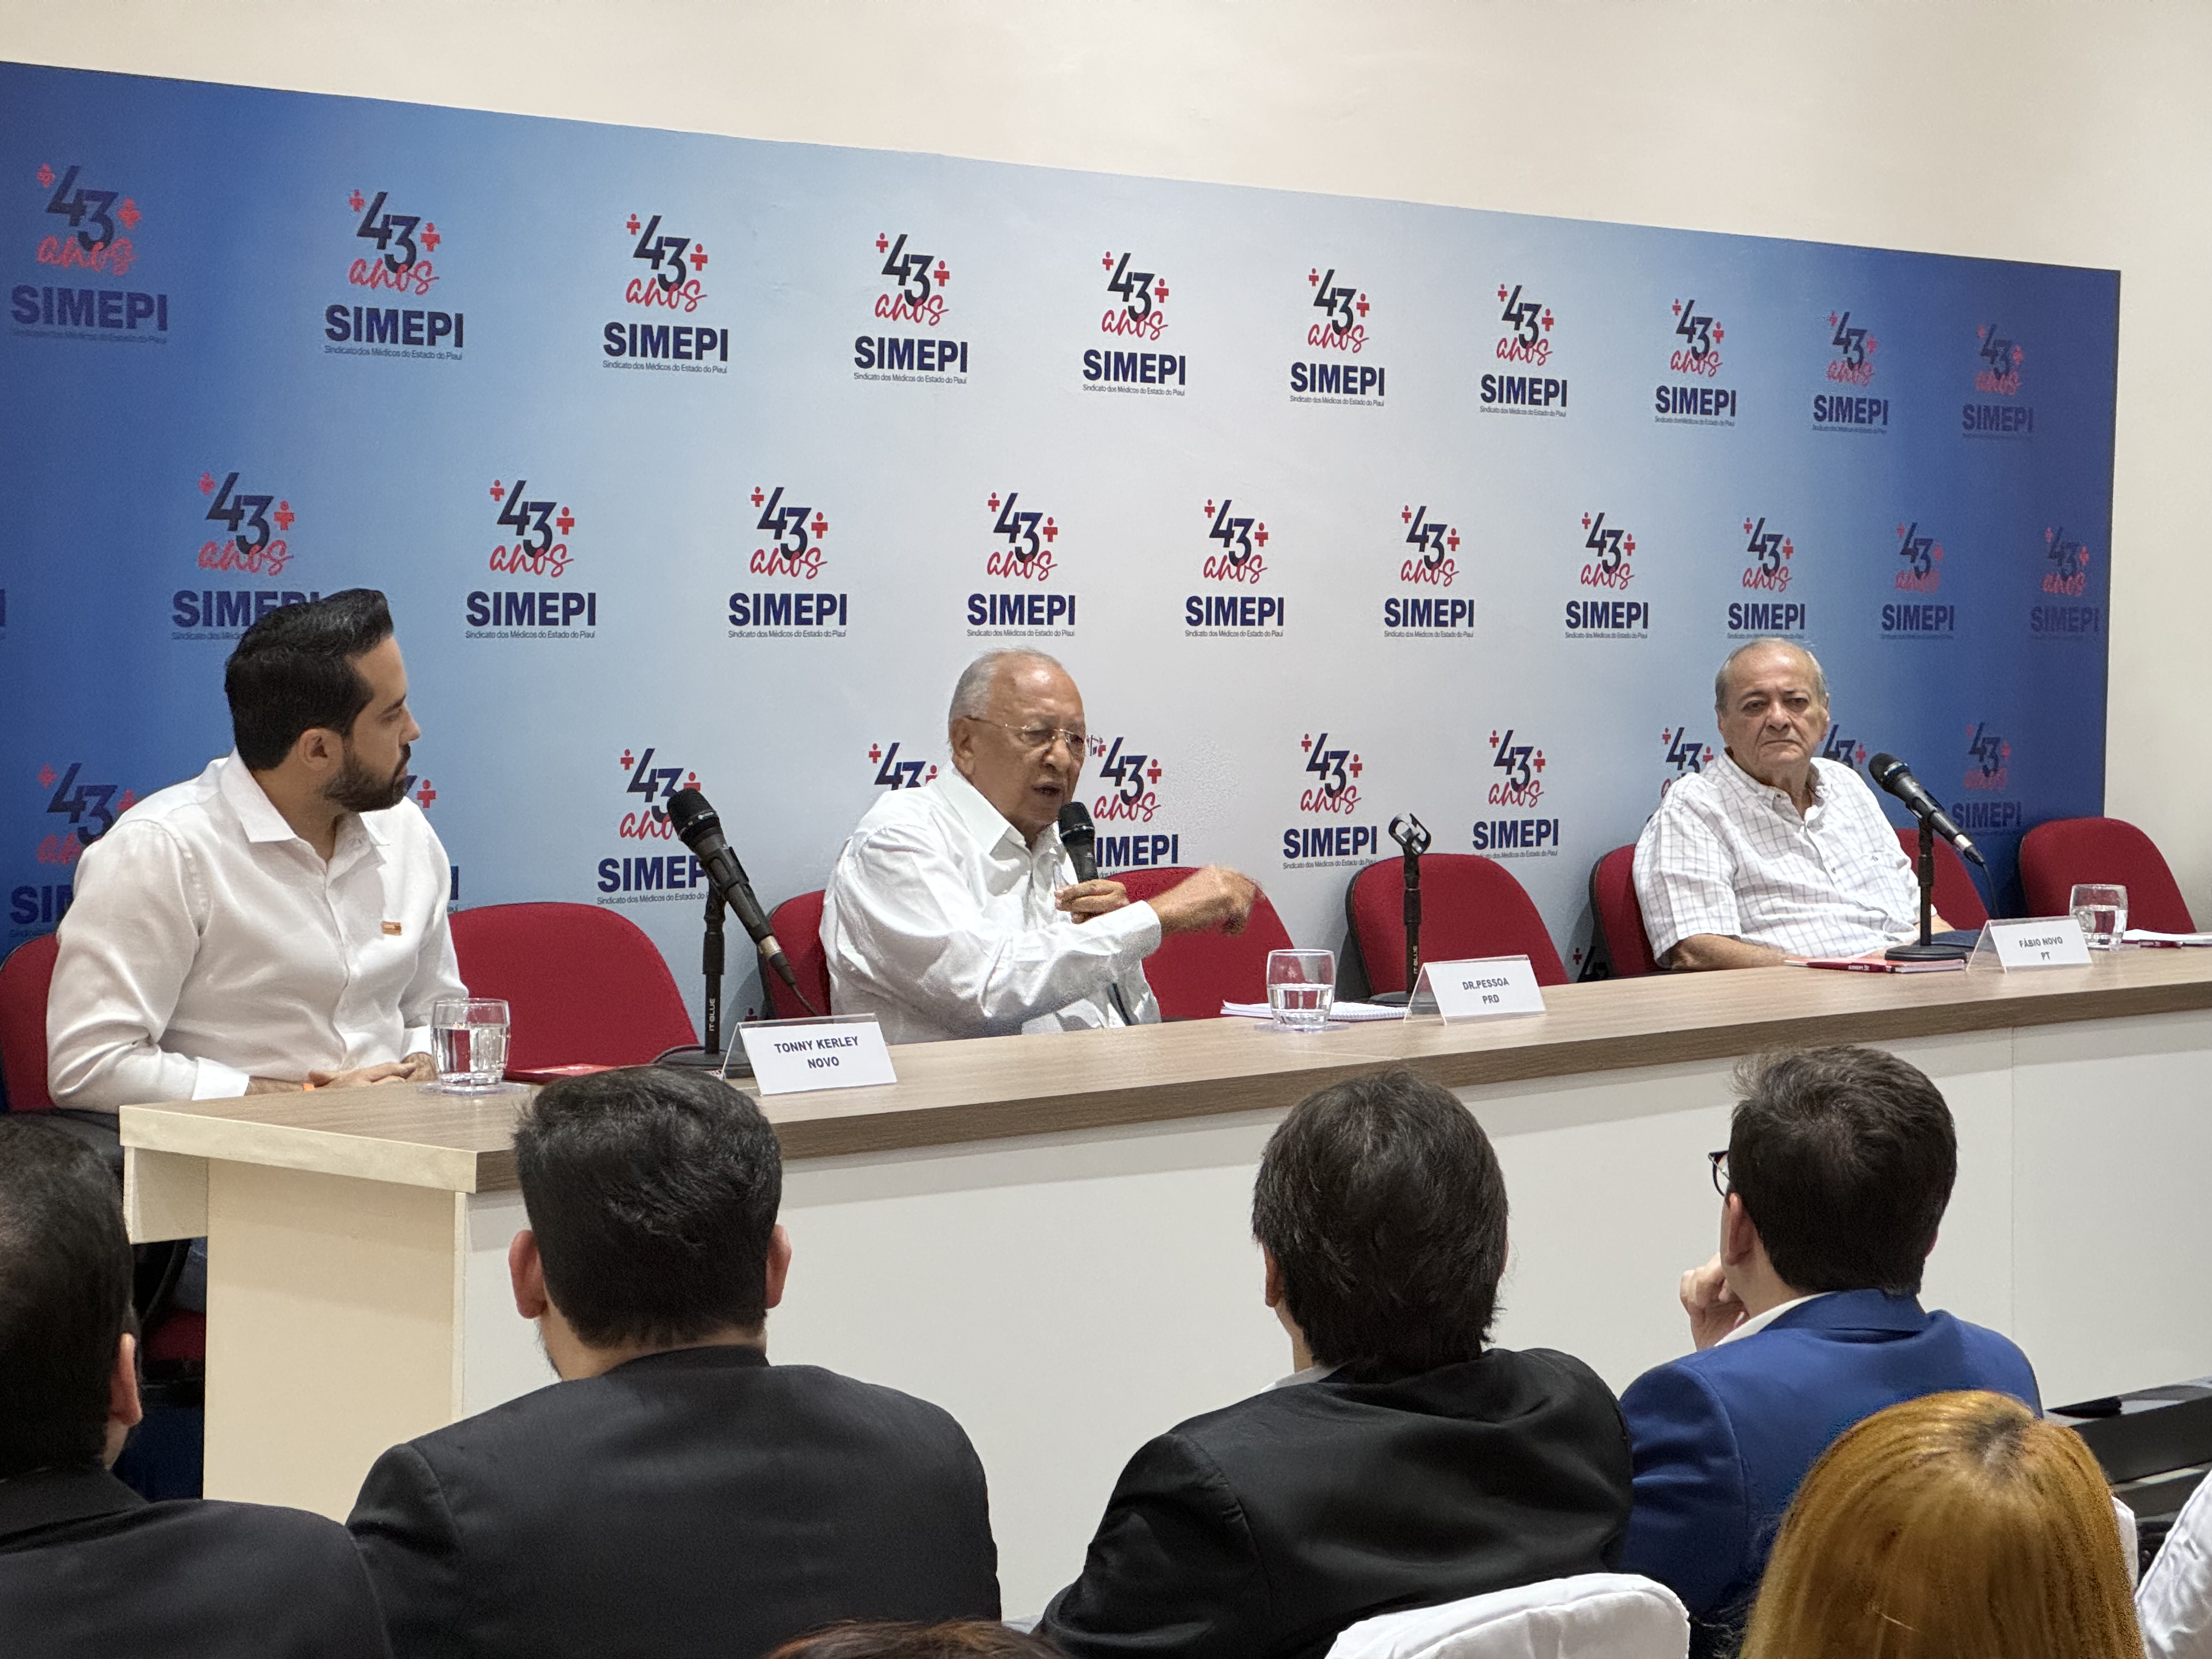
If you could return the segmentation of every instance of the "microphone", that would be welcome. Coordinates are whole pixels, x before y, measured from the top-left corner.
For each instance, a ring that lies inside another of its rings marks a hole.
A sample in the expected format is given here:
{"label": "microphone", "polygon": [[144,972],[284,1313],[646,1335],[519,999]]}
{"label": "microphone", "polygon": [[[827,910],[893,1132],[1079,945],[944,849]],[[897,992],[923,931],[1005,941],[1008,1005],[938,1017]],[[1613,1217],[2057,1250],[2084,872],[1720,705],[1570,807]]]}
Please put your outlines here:
{"label": "microphone", "polygon": [[1947,841],[1965,858],[1986,867],[1986,860],[1971,841],[1948,817],[1941,805],[1902,761],[1888,753],[1876,753],[1868,763],[1868,772],[1876,784],[1899,799]]}
{"label": "microphone", "polygon": [[1088,881],[1097,878],[1097,870],[1095,855],[1096,830],[1091,813],[1080,801],[1070,800],[1062,806],[1058,816],[1058,828],[1062,845],[1069,855],[1079,881]]}
{"label": "microphone", "polygon": [[670,797],[667,812],[676,833],[703,867],[757,946],[763,959],[806,1006],[792,966],[772,931],[744,870],[725,837],[717,815],[700,790],[681,789]]}

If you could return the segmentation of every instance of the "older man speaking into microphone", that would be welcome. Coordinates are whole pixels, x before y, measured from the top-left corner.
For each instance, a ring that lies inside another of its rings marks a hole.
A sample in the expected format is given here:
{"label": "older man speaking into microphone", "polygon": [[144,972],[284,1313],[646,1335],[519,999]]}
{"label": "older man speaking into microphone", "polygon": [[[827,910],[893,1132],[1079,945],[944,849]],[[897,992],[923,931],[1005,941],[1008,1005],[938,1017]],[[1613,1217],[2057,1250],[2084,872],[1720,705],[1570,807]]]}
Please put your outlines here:
{"label": "older man speaking into microphone", "polygon": [[1043,653],[1000,650],[976,659],[957,680],[947,719],[953,769],[923,787],[892,791],[871,808],[846,842],[826,891],[821,929],[836,1012],[876,1014],[889,1042],[902,1042],[1156,1022],[1161,1018],[1141,963],[1168,933],[1243,927],[1258,890],[1248,878],[1211,866],[1150,901],[1132,904],[1121,884],[1077,871],[1060,836],[1063,811],[1088,822],[1074,795],[1086,756],[1087,731],[1080,693],[1063,666]]}

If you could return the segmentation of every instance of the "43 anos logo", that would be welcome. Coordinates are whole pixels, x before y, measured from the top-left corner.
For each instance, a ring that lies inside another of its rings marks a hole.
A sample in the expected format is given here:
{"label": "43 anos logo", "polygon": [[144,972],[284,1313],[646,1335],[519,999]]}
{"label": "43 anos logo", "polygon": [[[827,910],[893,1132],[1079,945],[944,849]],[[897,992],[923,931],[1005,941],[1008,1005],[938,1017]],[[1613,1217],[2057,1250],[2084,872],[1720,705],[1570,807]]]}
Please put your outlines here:
{"label": "43 anos logo", "polygon": [[114,190],[96,188],[84,181],[81,166],[72,164],[58,175],[50,165],[42,164],[34,176],[42,191],[52,190],[43,212],[61,219],[68,228],[52,228],[40,240],[35,256],[39,264],[67,268],[78,267],[115,276],[126,274],[137,256],[130,232],[135,230],[143,215],[134,199]]}
{"label": "43 anos logo", "polygon": [[624,839],[675,839],[675,831],[667,814],[667,804],[678,789],[699,787],[696,771],[657,759],[657,750],[647,745],[639,753],[626,746],[618,760],[626,775],[625,795],[641,798],[640,804],[625,811],[618,824],[617,834]]}
{"label": "43 anos logo", "polygon": [[1920,536],[1917,520],[1908,525],[1900,523],[1895,527],[1899,544],[1897,552],[1905,567],[1895,573],[1894,584],[1897,590],[1912,592],[1935,592],[1940,587],[1941,572],[1937,568],[1945,556],[1941,542],[1931,536]]}
{"label": "43 anos logo", "polygon": [[203,518],[223,527],[223,534],[203,542],[197,558],[199,568],[216,570],[239,570],[260,574],[276,574],[284,570],[291,556],[286,536],[297,518],[288,501],[273,495],[240,489],[240,471],[231,470],[219,479],[211,471],[204,471],[197,483],[202,496],[210,498]]}
{"label": "43 anos logo", "polygon": [[624,303],[693,313],[707,296],[700,281],[709,258],[704,246],[690,238],[663,232],[663,216],[656,214],[642,222],[634,212],[625,220],[625,232],[635,240],[630,258],[648,266],[647,273],[632,276],[624,289]]}
{"label": "43 anos logo", "polygon": [[427,295],[438,278],[431,258],[444,239],[434,222],[421,216],[399,213],[388,206],[388,192],[380,190],[368,198],[356,187],[345,199],[351,214],[360,216],[353,236],[373,245],[375,253],[356,258],[349,266],[349,284],[373,289],[388,289],[418,295]]}
{"label": "43 anos logo", "polygon": [[1541,775],[1547,763],[1541,749],[1528,742],[1516,743],[1516,730],[1509,727],[1502,734],[1493,728],[1489,741],[1493,749],[1492,769],[1501,775],[1492,781],[1486,799],[1491,805],[1535,806],[1542,796]]}
{"label": "43 anos logo", "polygon": [[567,539],[577,522],[570,508],[554,499],[529,499],[527,479],[519,477],[512,487],[495,478],[488,492],[498,508],[495,521],[502,532],[512,531],[514,540],[500,542],[491,553],[488,567],[494,571],[530,574],[554,580],[563,576],[572,559]]}
{"label": "43 anos logo", "polygon": [[748,568],[755,574],[787,576],[811,580],[819,574],[825,556],[820,544],[829,527],[825,516],[816,508],[785,501],[785,486],[778,485],[767,493],[756,484],[748,499],[761,513],[754,527],[769,538],[766,545],[755,548]]}
{"label": "43 anos logo", "polygon": [[2092,552],[2081,540],[2069,538],[2062,526],[2045,528],[2046,557],[2051,568],[2045,570],[2041,580],[2041,590],[2047,593],[2076,598],[2085,594]]}
{"label": "43 anos logo", "polygon": [[1510,289],[1502,283],[1497,291],[1505,330],[1497,342],[1495,356],[1501,360],[1541,366],[1548,362],[1553,343],[1549,337],[1555,320],[1550,307],[1534,298],[1524,298],[1522,285],[1516,283]]}
{"label": "43 anos logo", "polygon": [[1264,522],[1253,514],[1237,513],[1233,498],[1224,495],[1218,502],[1208,497],[1202,508],[1209,521],[1206,538],[1219,544],[1220,552],[1208,555],[1201,567],[1204,579],[1256,584],[1267,569],[1263,552],[1270,536]]}
{"label": "43 anos logo", "polygon": [[1833,381],[1863,387],[1871,382],[1875,374],[1874,356],[1880,344],[1866,327],[1852,325],[1850,310],[1828,313],[1826,321],[1835,354],[1826,367],[1826,378]]}
{"label": "43 anos logo", "polygon": [[1768,530],[1763,515],[1755,521],[1747,517],[1742,526],[1747,538],[1746,550],[1750,558],[1741,579],[1742,587],[1785,592],[1790,584],[1794,544],[1783,532]]}
{"label": "43 anos logo", "polygon": [[887,320],[915,322],[934,327],[942,322],[947,306],[943,289],[949,284],[951,273],[945,261],[931,253],[908,249],[908,234],[902,231],[895,240],[880,232],[873,245],[883,258],[879,274],[890,281],[890,286],[878,296],[873,314]]}
{"label": "43 anos logo", "polygon": [[1868,751],[1863,743],[1844,732],[1838,721],[1829,726],[1820,750],[1820,757],[1847,765],[1863,765]]}
{"label": "43 anos logo", "polygon": [[1401,523],[1405,527],[1403,542],[1416,550],[1403,561],[1399,574],[1401,581],[1450,587],[1458,574],[1455,556],[1462,540],[1459,532],[1443,519],[1428,519],[1426,504],[1401,506]]}
{"label": "43 anos logo", "polygon": [[1169,324],[1164,308],[1170,291],[1165,281],[1155,272],[1132,269],[1133,254],[1108,252],[1103,257],[1101,264],[1109,272],[1105,289],[1121,303],[1109,307],[1102,317],[1102,333],[1120,336],[1133,336],[1148,340],[1160,339]]}
{"label": "43 anos logo", "polygon": [[1634,534],[1620,527],[1607,526],[1604,511],[1594,514],[1583,513],[1580,520],[1585,533],[1582,549],[1594,556],[1581,567],[1578,582],[1584,586],[1626,589],[1634,577],[1631,559],[1636,546]]}
{"label": "43 anos logo", "polygon": [[1672,333],[1681,343],[1672,349],[1668,364],[1671,372],[1708,377],[1717,375],[1722,366],[1720,346],[1726,332],[1711,314],[1698,312],[1695,299],[1672,301],[1671,308],[1674,319]]}
{"label": "43 anos logo", "polygon": [[1323,320],[1310,325],[1306,342],[1310,346],[1343,350],[1356,355],[1362,350],[1368,337],[1364,324],[1370,307],[1366,294],[1349,283],[1337,283],[1335,268],[1310,269],[1308,281],[1312,289],[1310,307],[1323,313]]}
{"label": "43 anos logo", "polygon": [[43,766],[37,775],[41,790],[52,791],[44,812],[64,818],[69,827],[42,837],[36,855],[41,864],[69,865],[76,861],[82,851],[105,833],[136,800],[136,794],[112,783],[82,781],[82,763],[72,761],[59,775],[51,764]]}
{"label": "43 anos logo", "polygon": [[1364,767],[1358,753],[1346,746],[1331,747],[1328,731],[1306,735],[1300,741],[1305,757],[1303,771],[1316,781],[1302,790],[1298,810],[1304,812],[1349,815],[1356,810],[1359,798],[1358,780]]}
{"label": "43 anos logo", "polygon": [[1662,783],[1662,793],[1685,775],[1700,771],[1714,759],[1715,751],[1686,726],[1663,729],[1662,739],[1665,762],[1671,770]]}
{"label": "43 anos logo", "polygon": [[872,742],[866,755],[870,762],[876,768],[872,781],[876,787],[889,788],[916,787],[933,781],[939,772],[936,763],[924,757],[900,758],[901,742],[892,741],[887,747],[879,742]]}
{"label": "43 anos logo", "polygon": [[1986,722],[1978,722],[1967,729],[1969,763],[1963,776],[1963,787],[1968,791],[2002,792],[2007,787],[2011,744],[2002,735],[1990,729]]}
{"label": "43 anos logo", "polygon": [[1978,358],[1982,366],[1976,373],[1973,384],[1978,392],[2008,396],[2017,395],[2021,388],[2024,349],[2015,341],[2001,335],[1994,322],[1977,326]]}
{"label": "43 anos logo", "polygon": [[1018,507],[1019,493],[1009,490],[1003,496],[994,491],[986,505],[995,516],[992,534],[1006,540],[1006,547],[992,551],[987,561],[987,574],[1045,581],[1054,571],[1056,538],[1061,532],[1052,516],[1040,511]]}
{"label": "43 anos logo", "polygon": [[1159,806],[1156,787],[1164,771],[1157,756],[1133,748],[1120,735],[1109,740],[1095,735],[1090,740],[1091,757],[1098,761],[1097,776],[1113,789],[1097,797],[1091,808],[1095,819],[1152,823]]}

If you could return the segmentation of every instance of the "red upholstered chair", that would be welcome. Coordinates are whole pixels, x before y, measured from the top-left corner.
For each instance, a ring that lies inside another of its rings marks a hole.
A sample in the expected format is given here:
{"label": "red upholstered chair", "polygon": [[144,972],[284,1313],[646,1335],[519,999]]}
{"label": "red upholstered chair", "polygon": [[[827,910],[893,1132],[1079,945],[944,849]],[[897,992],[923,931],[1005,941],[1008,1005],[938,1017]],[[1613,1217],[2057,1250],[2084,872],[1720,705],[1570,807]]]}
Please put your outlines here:
{"label": "red upholstered chair", "polygon": [[[825,952],[819,939],[824,891],[818,890],[788,899],[776,907],[769,917],[771,931],[782,946],[802,989],[820,1014],[830,1013],[830,982]],[[779,978],[763,967],[763,976],[775,1018],[805,1018],[806,1011]]]}
{"label": "red upholstered chair", "polygon": [[[580,903],[538,902],[482,907],[453,913],[450,923],[461,977],[472,995],[504,999],[510,1006],[509,1069],[520,1070],[579,1063],[644,1064],[671,1048],[696,1044],[698,1039],[676,982],[657,948],[637,926],[611,909]],[[745,942],[743,932],[732,928],[740,946]]]}
{"label": "red upholstered chair", "polygon": [[[1291,948],[1293,942],[1264,892],[1256,899],[1245,930],[1234,937],[1217,932],[1170,935],[1145,963],[1146,975],[1166,1019],[1218,1018],[1224,1002],[1256,1002],[1267,1000],[1266,963],[1269,951]],[[1157,867],[1115,872],[1110,878],[1124,884],[1133,902],[1158,895],[1195,873],[1190,867]]]}
{"label": "red upholstered chair", "polygon": [[[1963,860],[1948,842],[1939,837],[1935,843],[1936,880],[1933,896],[1935,910],[1953,929],[1978,930],[1990,919],[1974,878]],[[1915,893],[1917,890],[1918,831],[1915,829],[1897,829],[1895,832],[1909,861],[1914,866]]]}
{"label": "red upholstered chair", "polygon": [[2066,914],[2072,886],[2087,882],[2124,884],[2129,894],[2129,927],[2171,933],[2196,932],[2191,913],[2162,854],[2146,833],[2126,821],[2100,817],[2050,821],[2031,829],[2023,838],[2019,853],[2020,871],[2029,912],[2039,916]]}
{"label": "red upholstered chair", "polygon": [[48,1087],[46,1017],[48,991],[58,951],[58,937],[51,933],[30,939],[15,948],[0,964],[0,1078],[4,1078],[8,1109],[16,1112],[48,1110],[52,1106]]}
{"label": "red upholstered chair", "polygon": [[1593,911],[1606,945],[1614,978],[1638,976],[1661,971],[1653,952],[1633,880],[1633,843],[1616,848],[1601,857],[1592,869],[1589,887]]}
{"label": "red upholstered chair", "polygon": [[[1500,863],[1481,855],[1437,854],[1422,859],[1422,959],[1425,962],[1526,954],[1540,985],[1564,985],[1568,978],[1540,915],[1516,878]],[[1346,894],[1347,922],[1367,972],[1370,993],[1406,992],[1403,862],[1395,858],[1367,866],[1354,877]]]}

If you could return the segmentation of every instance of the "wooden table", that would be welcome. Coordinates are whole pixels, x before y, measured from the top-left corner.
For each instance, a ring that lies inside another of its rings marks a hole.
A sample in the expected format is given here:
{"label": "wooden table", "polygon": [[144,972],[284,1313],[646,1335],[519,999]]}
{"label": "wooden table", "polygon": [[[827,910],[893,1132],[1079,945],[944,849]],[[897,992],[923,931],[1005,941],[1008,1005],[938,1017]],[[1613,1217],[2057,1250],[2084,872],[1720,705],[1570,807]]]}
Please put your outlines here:
{"label": "wooden table", "polygon": [[[1461,1092],[1497,1141],[1515,1209],[1498,1341],[1577,1352],[1619,1387],[1687,1345],[1674,1282],[1713,1249],[1717,1212],[1703,1154],[1726,1143],[1731,1068],[1763,1048],[1864,1041],[1896,1049],[1937,1079],[1960,1123],[1961,1177],[1928,1277],[1928,1298],[2020,1340],[2054,1402],[2212,1371],[2211,1207],[2212,951],[2115,952],[2087,969],[1892,976],[1773,969],[1556,988],[1542,1016],[1447,1026],[1432,1019],[1290,1036],[1244,1020],[900,1047],[897,1085],[768,1101],[787,1158],[785,1213],[797,1253],[786,1305],[770,1319],[775,1358],[821,1364],[937,1400],[967,1424],[989,1469],[1009,1611],[1032,1612],[1074,1571],[1113,1476],[1135,1445],[1176,1420],[1258,1389],[1289,1369],[1286,1342],[1263,1304],[1249,1220],[1251,1176],[1267,1133],[1297,1099],[1330,1081],[1400,1062]],[[121,1122],[134,1237],[210,1237],[207,1492],[344,1513],[368,1463],[386,1445],[538,1386],[551,1376],[507,1294],[503,1254],[523,1218],[510,1145],[516,1096],[470,1103],[396,1085],[337,1093],[126,1107]]]}

